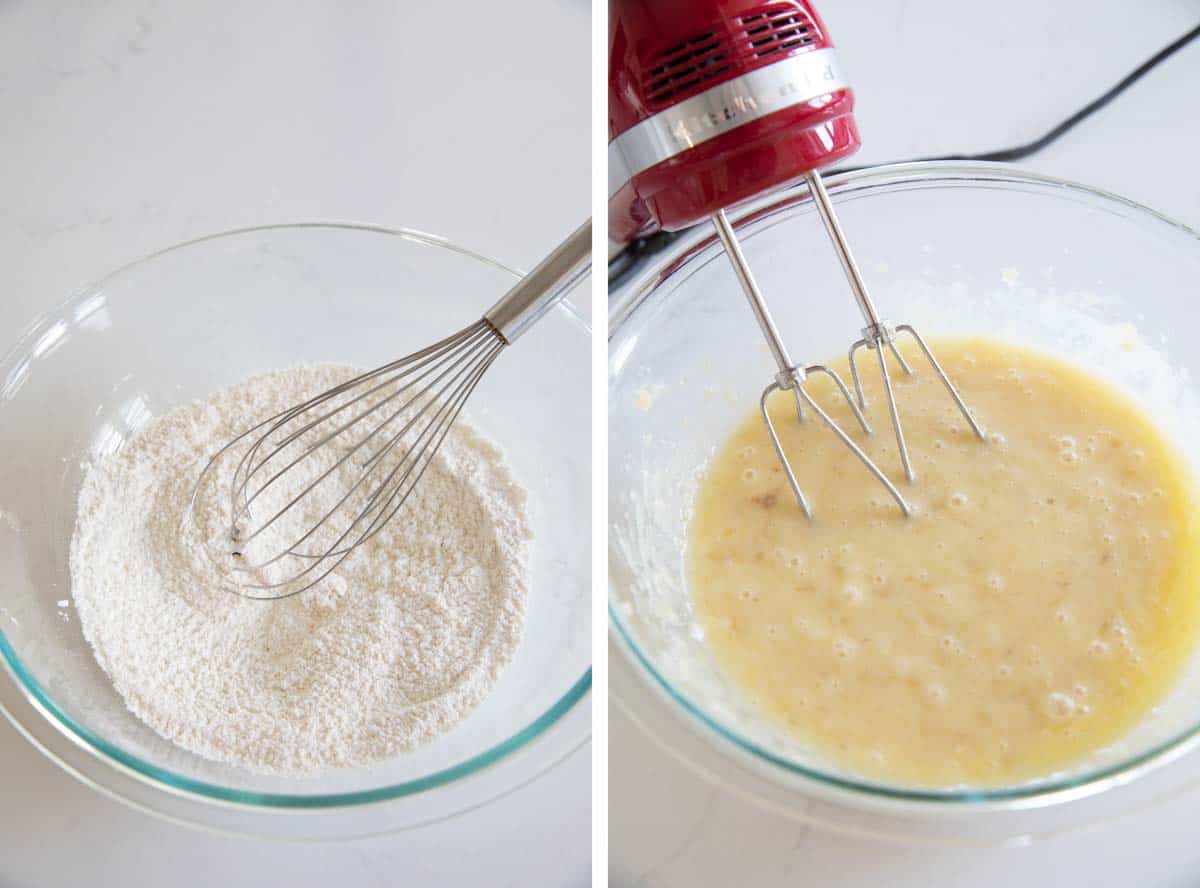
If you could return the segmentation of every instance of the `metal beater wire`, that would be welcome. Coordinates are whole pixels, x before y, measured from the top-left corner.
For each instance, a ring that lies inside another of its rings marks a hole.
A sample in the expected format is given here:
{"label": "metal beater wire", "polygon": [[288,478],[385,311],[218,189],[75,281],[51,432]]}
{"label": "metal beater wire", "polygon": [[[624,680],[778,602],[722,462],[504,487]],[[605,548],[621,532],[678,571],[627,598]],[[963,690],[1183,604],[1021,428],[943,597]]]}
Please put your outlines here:
{"label": "metal beater wire", "polygon": [[804,422],[804,404],[808,405],[886,489],[906,516],[911,515],[911,508],[899,491],[878,466],[850,437],[825,410],[818,405],[803,387],[808,374],[816,372],[826,374],[833,380],[864,433],[871,434],[871,428],[864,414],[837,373],[825,365],[812,365],[807,368],[794,364],[741,248],[734,227],[723,210],[713,215],[712,220],[721,243],[778,368],[775,381],[764,390],[759,402],[762,416],[777,456],[782,465],[798,505],[810,520],[813,516],[811,507],[801,488],[767,409],[768,396],[774,391],[792,390],[798,421]]}
{"label": "metal beater wire", "polygon": [[916,340],[926,358],[979,440],[986,440],[984,433],[955,387],[923,339],[910,324],[894,327],[879,315],[846,238],[827,190],[819,173],[813,170],[805,177],[820,218],[837,255],[865,323],[861,338],[850,346],[848,359],[860,409],[866,409],[866,399],[855,359],[856,352],[862,347],[875,352],[888,410],[905,476],[910,483],[916,479],[906,440],[885,353],[885,347],[891,352],[907,376],[915,373],[897,348],[895,341],[897,332],[907,332]]}

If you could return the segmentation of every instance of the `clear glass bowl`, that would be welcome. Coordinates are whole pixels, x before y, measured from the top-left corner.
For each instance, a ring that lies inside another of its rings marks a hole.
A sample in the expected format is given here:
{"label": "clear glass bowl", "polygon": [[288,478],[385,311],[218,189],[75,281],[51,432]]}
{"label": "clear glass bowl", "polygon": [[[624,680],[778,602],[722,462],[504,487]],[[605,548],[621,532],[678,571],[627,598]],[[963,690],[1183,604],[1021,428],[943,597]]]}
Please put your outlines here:
{"label": "clear glass bowl", "polygon": [[402,355],[470,323],[512,285],[516,271],[426,234],[361,226],[314,224],[260,228],[224,233],[171,248],[120,270],[35,322],[0,362],[0,649],[6,678],[0,678],[0,708],[33,743],[78,778],[129,803],[169,818],[228,832],[306,839],[374,834],[444,819],[500,796],[530,781],[586,742],[590,733],[590,483],[589,328],[567,304],[558,306],[494,364],[466,408],[472,422],[504,448],[514,474],[528,488],[535,539],[524,641],[491,695],[451,732],[418,750],[374,765],[330,772],[308,779],[264,776],[202,759],[160,738],[129,713],[93,657],[71,608],[68,551],[84,463],[117,447],[152,417],[259,371],[325,360],[371,367]]}
{"label": "clear glass bowl", "polygon": [[[834,766],[784,734],[745,703],[717,669],[693,615],[683,569],[685,531],[698,472],[721,441],[756,407],[759,394],[776,370],[714,235],[702,229],[681,240],[615,300],[610,313],[609,416],[610,615],[615,639],[647,686],[667,699],[691,730],[725,755],[725,765],[706,768],[726,781],[735,773],[771,804],[875,834],[924,835],[935,818],[945,837],[1003,838],[1057,831],[1067,821],[1088,819],[1078,808],[1039,824],[1026,810],[1068,803],[1129,781],[1195,745],[1200,723],[1200,663],[1194,663],[1172,694],[1127,737],[1072,769],[1019,785],[994,788],[916,788],[868,781]],[[1136,395],[1192,458],[1200,457],[1200,384],[1186,369],[1196,354],[1192,332],[1200,318],[1200,240],[1196,233],[1138,204],[1081,185],[984,164],[903,164],[833,177],[829,183],[849,239],[884,317],[913,324],[927,336],[983,333],[1056,351]],[[806,191],[760,203],[741,214],[737,223],[747,257],[794,358],[809,363],[844,353],[862,322]],[[669,745],[694,747],[693,738],[679,735]],[[677,726],[660,724],[655,733],[677,735]],[[644,690],[626,684],[627,696],[644,697]]]}

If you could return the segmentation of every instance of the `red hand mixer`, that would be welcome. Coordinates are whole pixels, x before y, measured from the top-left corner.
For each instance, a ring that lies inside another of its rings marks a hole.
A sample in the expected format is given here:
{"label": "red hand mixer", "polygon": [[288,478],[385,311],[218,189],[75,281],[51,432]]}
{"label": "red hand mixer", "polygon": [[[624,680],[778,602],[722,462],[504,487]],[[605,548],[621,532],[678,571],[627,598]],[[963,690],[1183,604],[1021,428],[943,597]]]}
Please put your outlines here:
{"label": "red hand mixer", "polygon": [[[887,489],[906,516],[912,510],[895,485],[803,387],[809,373],[830,375],[865,433],[872,431],[863,412],[867,405],[855,359],[860,349],[875,352],[903,469],[910,482],[914,475],[885,355],[888,350],[906,375],[914,372],[895,345],[898,333],[911,335],[978,438],[984,433],[921,335],[909,324],[894,326],[879,317],[817,169],[851,155],[861,145],[853,116],[854,98],[823,23],[808,0],[610,0],[609,136],[609,236],[618,243],[659,230],[678,230],[710,218],[779,369],[759,401],[763,419],[796,499],[807,516],[812,514],[767,411],[767,400],[775,391],[792,391],[799,420],[810,407]],[[805,181],[865,321],[860,338],[850,346],[849,361],[856,399],[836,372],[823,365],[800,366],[792,361],[744,256],[726,211],[737,204]]]}

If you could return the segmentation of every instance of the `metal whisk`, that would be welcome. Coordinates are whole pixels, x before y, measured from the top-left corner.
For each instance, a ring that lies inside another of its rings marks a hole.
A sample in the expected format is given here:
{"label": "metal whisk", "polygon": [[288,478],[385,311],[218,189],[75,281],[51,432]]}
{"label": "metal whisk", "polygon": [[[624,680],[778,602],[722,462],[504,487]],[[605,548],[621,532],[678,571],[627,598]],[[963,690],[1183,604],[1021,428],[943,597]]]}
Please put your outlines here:
{"label": "metal whisk", "polygon": [[293,596],[316,585],[397,514],[420,481],[461,410],[492,363],[588,272],[591,250],[591,224],[589,220],[474,323],[432,345],[363,374],[262,421],[222,447],[205,466],[193,489],[190,513],[193,517],[202,486],[225,460],[237,458],[229,485],[229,543],[235,592],[251,599],[278,599]]}

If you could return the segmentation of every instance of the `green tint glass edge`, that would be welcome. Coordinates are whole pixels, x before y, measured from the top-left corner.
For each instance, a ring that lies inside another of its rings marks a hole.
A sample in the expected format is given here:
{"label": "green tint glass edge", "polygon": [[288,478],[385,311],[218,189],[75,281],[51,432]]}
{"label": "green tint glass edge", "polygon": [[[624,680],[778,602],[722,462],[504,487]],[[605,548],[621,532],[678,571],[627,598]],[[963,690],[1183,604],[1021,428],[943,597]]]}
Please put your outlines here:
{"label": "green tint glass edge", "polygon": [[[591,667],[542,715],[494,747],[453,766],[415,780],[376,789],[357,792],[313,795],[246,792],[188,778],[158,767],[109,744],[66,714],[25,668],[4,632],[0,629],[0,651],[11,674],[38,710],[53,717],[50,722],[70,740],[82,740],[85,748],[139,774],[195,797],[247,806],[296,810],[337,808],[398,799],[434,789],[479,772],[499,762],[524,747],[561,719],[592,687]],[[257,232],[296,229],[328,229],[376,233],[458,253],[519,277],[522,273],[493,259],[433,235],[418,230],[349,223],[303,222],[241,228],[198,237],[163,249],[122,266],[91,285],[86,286],[49,311],[33,319],[0,358],[0,365],[9,363],[35,334],[78,302],[128,270],[156,257],[208,241]],[[592,330],[569,302],[563,301],[558,306],[589,336]]]}

